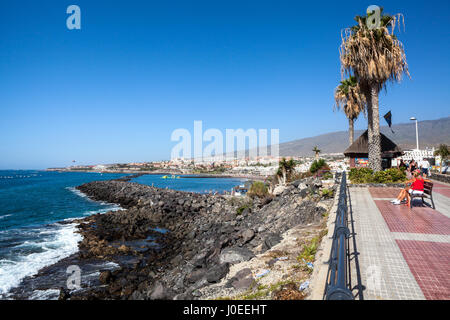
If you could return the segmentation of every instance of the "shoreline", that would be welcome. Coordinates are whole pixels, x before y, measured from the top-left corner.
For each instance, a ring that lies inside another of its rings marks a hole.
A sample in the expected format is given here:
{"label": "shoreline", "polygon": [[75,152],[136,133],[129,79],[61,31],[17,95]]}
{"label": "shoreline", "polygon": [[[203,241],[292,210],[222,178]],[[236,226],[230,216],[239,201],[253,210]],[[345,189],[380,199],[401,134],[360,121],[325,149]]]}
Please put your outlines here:
{"label": "shoreline", "polygon": [[[268,250],[282,240],[280,236],[292,226],[320,219],[324,209],[319,205],[321,200],[308,200],[297,187],[289,186],[286,191],[265,203],[258,200],[240,214],[235,213],[242,203],[231,204],[228,196],[210,195],[156,188],[118,179],[87,183],[76,188],[93,200],[119,204],[124,210],[98,214],[75,220],[83,239],[78,245],[77,253],[39,271],[37,276],[23,281],[22,289],[42,282],[46,290],[57,290],[67,276],[64,269],[70,264],[78,264],[84,274],[90,265],[99,264],[99,268],[85,287],[77,291],[59,290],[61,299],[179,299],[198,299],[202,297],[201,289],[217,283],[228,274],[231,266],[238,261],[229,261],[232,256],[244,261]],[[108,270],[101,267],[102,263],[114,263],[119,267]],[[54,274],[59,279],[57,285],[48,283]],[[156,228],[167,229],[166,233],[156,232]],[[297,199],[303,199],[300,206]],[[267,218],[262,221],[261,215]]]}
{"label": "shoreline", "polygon": [[[50,225],[59,225],[63,228],[67,228],[64,226],[72,226],[74,236],[79,233],[80,224],[86,219],[93,215],[104,214],[117,211],[124,210],[120,205],[118,201],[114,203],[106,201],[93,199],[81,191],[77,187],[69,188],[65,188],[76,194],[77,196],[106,205],[114,207],[106,210],[102,209],[87,216],[80,214],[79,216],[61,220],[55,221]],[[67,256],[61,255],[61,257],[47,264],[43,264],[31,274],[21,277],[18,283],[19,285],[15,284],[10,287],[7,292],[1,293],[2,297],[7,299],[9,295],[14,295],[18,298],[23,297],[31,297],[31,295],[26,295],[22,292],[20,292],[21,283],[28,280],[36,275],[39,276],[45,275],[47,269],[59,265],[64,265],[64,261],[75,260],[80,250],[78,244],[76,244],[76,251]],[[145,174],[141,173],[138,173],[110,180],[108,181],[118,181],[127,182]],[[45,224],[39,227],[44,229],[48,226]],[[34,287],[34,284],[29,284],[29,287]],[[65,281],[60,281],[63,286]],[[63,279],[66,275],[62,275]]]}
{"label": "shoreline", "polygon": [[152,175],[176,175],[181,177],[179,178],[227,178],[234,179],[232,178],[241,179],[245,179],[261,181],[265,181],[268,177],[264,176],[255,175],[229,174],[231,173],[221,174],[212,173],[214,174],[202,173],[185,173],[170,171],[138,171],[134,170],[116,171],[112,171],[104,170],[106,171],[83,170],[69,170],[51,169],[47,169],[43,171],[52,172],[73,172],[96,173],[126,174]]}

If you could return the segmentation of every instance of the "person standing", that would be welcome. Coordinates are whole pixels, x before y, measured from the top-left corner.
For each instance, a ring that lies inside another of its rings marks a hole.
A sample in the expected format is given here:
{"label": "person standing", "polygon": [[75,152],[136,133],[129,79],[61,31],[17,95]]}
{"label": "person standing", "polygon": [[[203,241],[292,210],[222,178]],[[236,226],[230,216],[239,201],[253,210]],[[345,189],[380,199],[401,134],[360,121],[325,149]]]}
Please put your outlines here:
{"label": "person standing", "polygon": [[407,168],[407,166],[403,160],[404,159],[401,159],[399,165],[398,164],[398,169],[403,170],[401,171],[405,171]]}
{"label": "person standing", "polygon": [[425,158],[420,162],[421,171],[423,175],[428,176],[429,174],[429,169],[430,165],[429,161]]}
{"label": "person standing", "polygon": [[417,167],[417,164],[414,159],[412,159],[409,166],[409,170],[411,173],[412,174],[413,174]]}

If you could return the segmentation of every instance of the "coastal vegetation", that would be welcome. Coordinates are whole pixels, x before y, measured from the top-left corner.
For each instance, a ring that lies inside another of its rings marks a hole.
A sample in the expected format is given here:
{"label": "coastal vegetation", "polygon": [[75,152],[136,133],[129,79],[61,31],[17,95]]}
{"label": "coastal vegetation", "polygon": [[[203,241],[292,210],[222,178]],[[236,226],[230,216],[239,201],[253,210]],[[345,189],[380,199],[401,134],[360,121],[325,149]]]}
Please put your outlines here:
{"label": "coastal vegetation", "polygon": [[448,146],[444,144],[440,144],[438,148],[434,153],[435,156],[440,156],[441,158],[440,172],[442,173],[442,171],[444,164],[449,157],[450,155],[450,151]]}
{"label": "coastal vegetation", "polygon": [[246,201],[236,209],[236,211],[237,215],[241,215],[244,211],[244,210],[248,210],[250,211],[253,205],[253,202],[251,201]]}
{"label": "coastal vegetation", "polygon": [[253,182],[248,193],[249,197],[254,198],[252,197],[264,198],[268,196],[269,196],[269,192],[268,188],[264,182],[258,181],[254,181],[256,182]]}
{"label": "coastal vegetation", "polygon": [[282,159],[279,163],[279,167],[277,171],[276,176],[278,179],[279,184],[284,185],[288,182],[292,181],[292,179],[295,173],[295,168],[296,164],[294,160],[293,159],[287,160],[286,158],[282,158]]}
{"label": "coastal vegetation", "polygon": [[319,172],[320,171],[330,171],[330,168],[324,159],[318,159],[320,160],[315,160],[311,165],[309,171],[313,174],[315,174]]}
{"label": "coastal vegetation", "polygon": [[331,189],[330,189],[325,188],[321,190],[321,193],[322,197],[329,198],[333,197],[334,193],[335,192]]}
{"label": "coastal vegetation", "polygon": [[352,183],[400,183],[406,181],[406,176],[405,172],[399,169],[395,168],[391,168],[384,171],[374,171],[370,168],[352,168],[349,174],[349,178]]}
{"label": "coastal vegetation", "polygon": [[[382,88],[386,89],[387,82],[401,82],[403,74],[409,75],[403,44],[399,41],[394,33],[396,26],[400,29],[400,25],[405,22],[402,14],[393,15],[383,14],[383,8],[380,8],[380,13],[370,12],[365,16],[355,16],[357,24],[342,31],[341,36],[342,41],[340,47],[341,76],[347,75],[356,77],[359,87],[365,98],[368,120],[369,164],[373,171],[381,171],[381,142],[379,118],[379,93]],[[379,13],[379,26],[369,27],[374,19]]]}

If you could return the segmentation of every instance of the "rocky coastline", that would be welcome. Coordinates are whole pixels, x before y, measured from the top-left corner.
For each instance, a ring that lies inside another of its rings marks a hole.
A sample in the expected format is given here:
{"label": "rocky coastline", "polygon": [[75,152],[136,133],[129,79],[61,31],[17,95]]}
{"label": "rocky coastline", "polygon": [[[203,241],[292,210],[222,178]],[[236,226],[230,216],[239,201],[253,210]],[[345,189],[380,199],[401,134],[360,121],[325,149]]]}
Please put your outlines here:
{"label": "rocky coastline", "polygon": [[[162,189],[130,182],[127,178],[105,181],[97,181],[82,185],[76,188],[92,199],[119,204],[124,210],[98,214],[77,220],[79,232],[82,236],[78,253],[53,266],[41,270],[38,275],[23,282],[33,283],[38,277],[49,276],[59,270],[62,279],[68,265],[92,266],[113,263],[116,267],[108,269],[100,269],[92,281],[82,283],[82,288],[70,290],[61,284],[59,298],[72,300],[101,299],[208,299],[208,287],[224,286],[230,288],[237,283],[236,290],[251,286],[248,275],[243,272],[223,284],[233,267],[269,250],[283,240],[283,234],[297,226],[317,225],[326,214],[332,200],[323,197],[320,192],[321,182],[313,179],[298,181],[285,187],[275,195],[264,199],[201,194]],[[46,288],[58,289],[53,283]],[[335,183],[330,189],[336,188]],[[238,282],[246,279],[243,284]]]}

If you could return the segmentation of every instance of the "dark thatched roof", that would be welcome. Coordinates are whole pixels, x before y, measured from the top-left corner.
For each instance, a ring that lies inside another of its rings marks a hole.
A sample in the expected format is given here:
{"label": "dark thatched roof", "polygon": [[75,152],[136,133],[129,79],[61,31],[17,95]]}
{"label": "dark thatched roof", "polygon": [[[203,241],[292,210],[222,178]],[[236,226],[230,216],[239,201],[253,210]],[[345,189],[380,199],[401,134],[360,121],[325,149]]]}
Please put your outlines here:
{"label": "dark thatched roof", "polygon": [[[368,157],[368,131],[366,130],[355,142],[344,151],[344,155],[348,157]],[[394,158],[399,156],[402,154],[402,150],[392,141],[384,135],[385,134],[380,133],[381,137],[382,158]]]}

